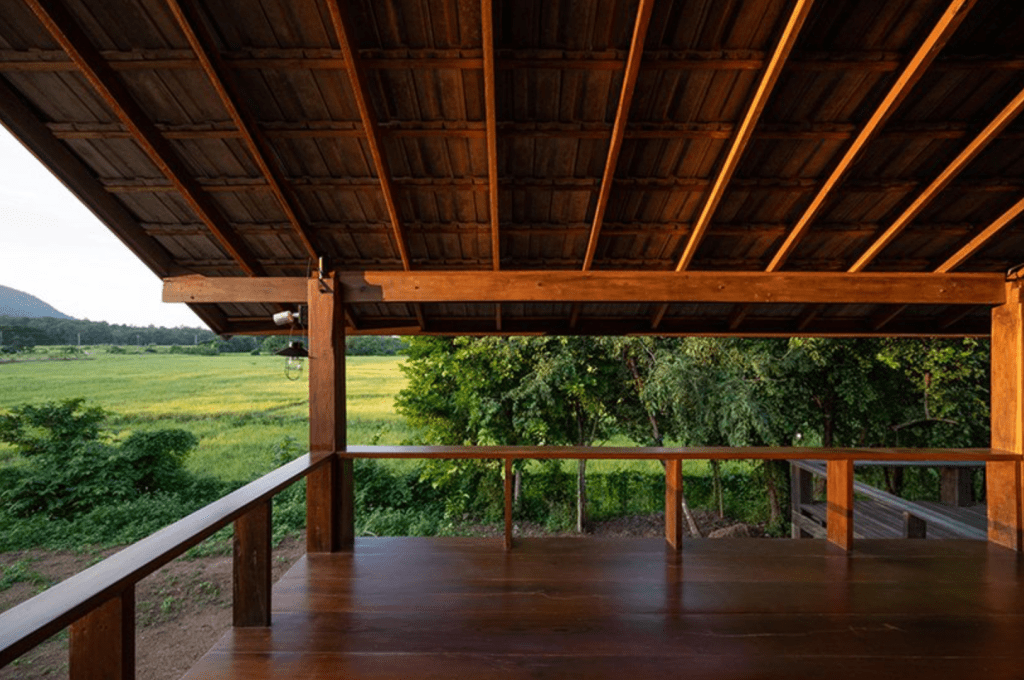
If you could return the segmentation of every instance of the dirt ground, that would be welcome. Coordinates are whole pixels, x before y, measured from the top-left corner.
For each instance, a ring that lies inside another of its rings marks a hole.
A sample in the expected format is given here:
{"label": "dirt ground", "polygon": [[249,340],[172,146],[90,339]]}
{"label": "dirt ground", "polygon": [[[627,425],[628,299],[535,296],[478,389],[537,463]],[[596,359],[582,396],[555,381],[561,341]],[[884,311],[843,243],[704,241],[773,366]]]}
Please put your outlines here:
{"label": "dirt ground", "polygon": [[[177,680],[224,634],[231,624],[231,555],[176,560],[139,583],[136,589],[136,641],[137,679],[142,680]],[[0,554],[0,566],[6,567],[20,563],[35,576],[35,582],[19,582],[0,592],[0,612],[33,596],[47,585],[59,582],[111,554],[116,550],[76,553],[35,550]],[[66,629],[0,671],[0,680],[59,680],[68,677],[68,635]],[[612,537],[664,535],[663,514],[653,514],[618,518],[593,524],[587,535]],[[304,544],[298,538],[288,538],[274,549],[273,578],[275,582],[304,552]],[[695,511],[695,519],[704,537],[716,529],[731,526],[733,522],[706,511]],[[498,536],[503,529],[497,525],[464,526],[467,535]],[[540,526],[516,524],[516,536],[549,536]],[[751,535],[762,535],[758,527],[749,527]]]}

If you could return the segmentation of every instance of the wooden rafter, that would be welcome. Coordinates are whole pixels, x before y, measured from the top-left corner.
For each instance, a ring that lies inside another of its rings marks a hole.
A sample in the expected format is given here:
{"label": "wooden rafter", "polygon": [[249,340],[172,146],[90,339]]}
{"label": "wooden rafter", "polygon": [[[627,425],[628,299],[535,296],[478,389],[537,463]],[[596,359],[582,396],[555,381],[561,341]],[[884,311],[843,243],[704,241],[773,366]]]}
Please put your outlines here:
{"label": "wooden rafter", "polygon": [[689,238],[675,269],[681,272],[689,267],[725,191],[752,136],[753,132],[813,4],[813,0],[796,0],[780,38],[763,72],[752,98],[732,141],[720,170],[704,201],[698,220],[694,224]]}
{"label": "wooden rafter", "polygon": [[958,267],[1024,211],[1024,197],[1018,201],[939,266],[935,271],[939,273],[947,273]]}
{"label": "wooden rafter", "polygon": [[[343,286],[345,303],[419,303],[570,302],[633,303],[640,298],[656,302],[827,304],[1001,304],[1005,299],[1004,275],[997,273],[936,273],[752,272],[579,271],[569,270],[526,271],[382,271],[338,272],[337,279]],[[254,279],[192,276],[165,279],[164,302],[236,304],[241,303],[295,303],[304,301],[306,279],[298,277],[270,277]]]}
{"label": "wooden rafter", "polygon": [[51,35],[61,46],[84,76],[131,134],[134,140],[168,179],[218,242],[245,273],[251,276],[264,275],[265,271],[244,242],[234,232],[215,204],[191,176],[184,163],[131,95],[119,77],[102,58],[65,7],[56,0],[24,0]]}
{"label": "wooden rafter", "polygon": [[390,220],[397,249],[405,270],[411,269],[411,261],[407,246],[403,225],[398,209],[389,166],[382,149],[381,138],[376,116],[369,100],[369,90],[364,70],[361,65],[349,22],[338,0],[327,0],[333,27],[337,37],[350,80],[353,94],[363,127]]}
{"label": "wooden rafter", "polygon": [[923,211],[926,206],[984,149],[1024,110],[1024,89],[1021,89],[1009,103],[917,197],[894,221],[881,236],[877,238],[847,271],[853,272],[863,271],[904,228]]}
{"label": "wooden rafter", "polygon": [[640,0],[616,114],[611,136],[608,154],[596,206],[590,235],[582,268],[584,272],[590,269],[595,255],[606,208],[614,182],[614,176],[628,120],[629,112],[638,76],[647,30],[655,0]]}
{"label": "wooden rafter", "polygon": [[204,25],[193,0],[167,0],[167,4],[196,55],[203,71],[215,89],[222,103],[249,150],[267,185],[277,199],[292,229],[302,244],[308,255],[313,260],[323,254],[315,245],[313,236],[300,217],[298,208],[270,146],[254,118],[242,102],[230,73],[219,53],[212,37]]}
{"label": "wooden rafter", "polygon": [[496,86],[493,23],[493,10],[491,0],[481,0],[484,83],[489,195],[489,206],[491,230],[491,242],[493,270],[500,270],[500,246],[498,196],[497,122],[496,107]]}
{"label": "wooden rafter", "polygon": [[828,198],[863,150],[879,131],[936,57],[949,38],[962,22],[974,4],[976,0],[952,0],[939,20],[903,70],[884,98],[847,149],[768,265],[765,271],[772,272],[780,270]]}

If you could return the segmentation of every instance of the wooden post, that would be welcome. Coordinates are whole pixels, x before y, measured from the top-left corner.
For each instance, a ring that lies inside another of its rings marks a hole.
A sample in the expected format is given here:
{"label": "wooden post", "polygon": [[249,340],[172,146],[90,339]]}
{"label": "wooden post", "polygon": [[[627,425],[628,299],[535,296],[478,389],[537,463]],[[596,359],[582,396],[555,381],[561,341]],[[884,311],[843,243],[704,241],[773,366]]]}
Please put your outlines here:
{"label": "wooden post", "polygon": [[845,550],[851,550],[853,541],[853,460],[829,460],[827,464],[827,533],[829,541]]}
{"label": "wooden post", "polygon": [[665,534],[667,543],[673,549],[678,550],[682,548],[683,531],[682,526],[682,463],[680,459],[665,460],[665,473],[666,477],[665,492]]}
{"label": "wooden post", "polygon": [[504,515],[505,523],[504,544],[505,550],[510,550],[513,546],[513,522],[512,513],[513,509],[512,496],[512,482],[513,478],[512,463],[512,459],[506,458],[504,461]]}
{"label": "wooden post", "polygon": [[926,521],[906,511],[903,512],[904,532],[904,538],[913,539],[926,539],[927,525]]}
{"label": "wooden post", "polygon": [[352,480],[353,460],[339,460],[335,453],[346,449],[345,352],[345,317],[339,284],[333,274],[321,279],[313,278],[308,281],[308,330],[310,345],[309,354],[310,450],[313,458],[330,457],[331,461],[307,476],[307,552],[332,552],[352,547],[354,540],[354,493]]}
{"label": "wooden post", "polygon": [[802,515],[801,505],[814,501],[814,477],[811,472],[803,469],[790,462],[791,504],[791,538],[797,539],[802,538],[811,538],[810,534],[800,526],[797,518]]}
{"label": "wooden post", "polygon": [[[1021,455],[1024,450],[1024,433],[1024,369],[1022,357],[1024,346],[1024,317],[1022,313],[1021,287],[1019,283],[1007,283],[1006,304],[992,309],[991,357],[991,447]],[[1019,551],[1022,547],[1022,496],[1021,461],[987,462],[986,471],[989,541]]]}
{"label": "wooden post", "polygon": [[941,478],[940,500],[943,503],[957,507],[964,507],[972,505],[974,501],[972,473],[971,467],[944,467],[940,470]]}
{"label": "wooden post", "polygon": [[257,505],[234,522],[233,561],[233,626],[238,627],[265,627],[271,624],[271,528],[272,504],[269,500]]}
{"label": "wooden post", "polygon": [[87,614],[70,626],[69,662],[69,680],[135,680],[135,610],[133,585]]}

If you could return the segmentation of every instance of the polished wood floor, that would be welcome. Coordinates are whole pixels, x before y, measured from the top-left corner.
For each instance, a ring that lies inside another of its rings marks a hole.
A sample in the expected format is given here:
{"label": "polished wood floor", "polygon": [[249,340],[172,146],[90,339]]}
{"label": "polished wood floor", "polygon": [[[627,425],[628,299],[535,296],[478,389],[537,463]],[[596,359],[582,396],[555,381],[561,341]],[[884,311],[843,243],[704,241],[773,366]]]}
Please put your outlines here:
{"label": "polished wood floor", "polygon": [[290,680],[333,678],[371,679],[480,678],[776,678],[797,679],[1024,678],[1024,570],[1015,552],[974,541],[861,541],[849,556],[821,540],[690,540],[678,556],[655,539],[523,539],[507,554],[494,539],[379,538],[358,540],[353,553],[306,556],[274,588],[272,627],[231,630],[186,676],[189,680],[279,678]]}

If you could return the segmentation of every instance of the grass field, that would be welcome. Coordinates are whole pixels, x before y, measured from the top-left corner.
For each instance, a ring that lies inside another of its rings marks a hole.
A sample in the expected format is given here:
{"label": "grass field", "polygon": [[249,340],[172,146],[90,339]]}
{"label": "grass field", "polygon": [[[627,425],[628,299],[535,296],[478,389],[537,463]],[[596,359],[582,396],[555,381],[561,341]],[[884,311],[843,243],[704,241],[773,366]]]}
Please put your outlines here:
{"label": "grass field", "polygon": [[[108,354],[100,348],[91,350],[86,359],[63,361],[31,361],[0,364],[0,412],[22,403],[37,403],[81,397],[111,413],[110,424],[123,435],[135,430],[177,427],[189,430],[200,438],[199,448],[190,456],[188,467],[227,480],[250,480],[272,469],[275,449],[290,439],[304,451],[308,444],[308,387],[305,374],[297,382],[285,379],[281,357],[240,354],[209,356],[158,353]],[[348,443],[353,444],[400,444],[412,434],[402,417],[393,411],[393,398],[407,383],[399,368],[403,357],[347,357],[347,403]],[[624,469],[661,470],[657,461],[591,461],[587,469],[596,472]],[[686,461],[686,474],[706,474],[705,461]],[[394,466],[416,466],[414,461],[394,461]],[[617,438],[610,443],[628,446],[628,440]],[[0,448],[0,462],[8,452]],[[564,461],[568,469],[576,463]]]}

